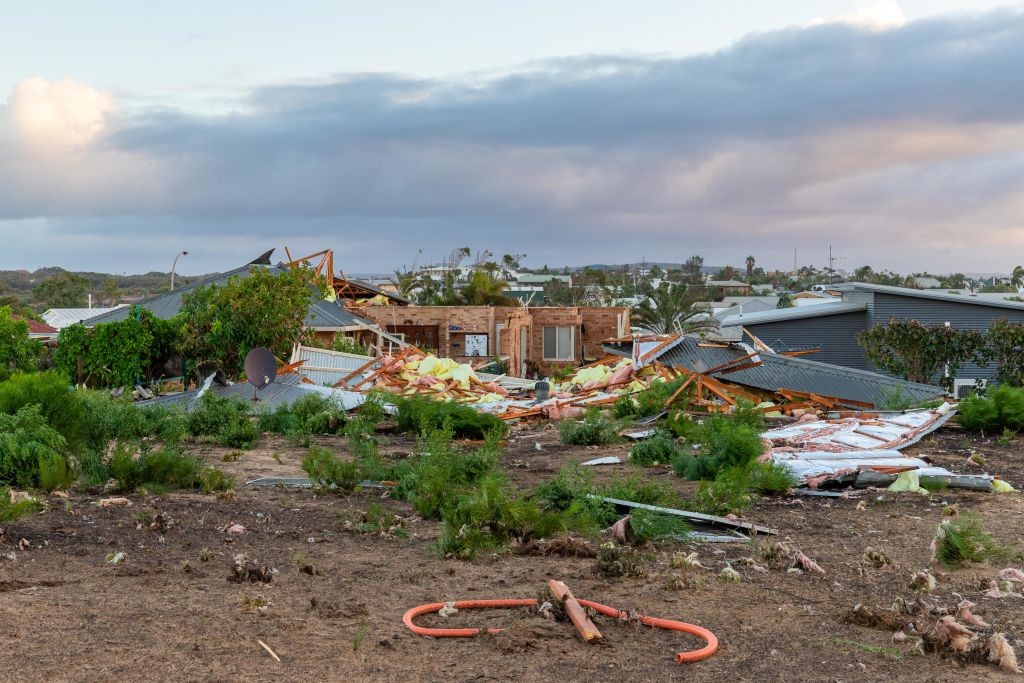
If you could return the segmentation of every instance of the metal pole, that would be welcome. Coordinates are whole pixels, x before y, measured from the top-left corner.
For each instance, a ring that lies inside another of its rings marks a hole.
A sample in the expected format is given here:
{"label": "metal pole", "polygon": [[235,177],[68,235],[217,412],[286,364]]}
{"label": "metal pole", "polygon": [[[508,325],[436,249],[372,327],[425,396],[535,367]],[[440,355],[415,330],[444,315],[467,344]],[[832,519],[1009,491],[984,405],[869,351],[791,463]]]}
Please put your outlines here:
{"label": "metal pole", "polygon": [[172,264],[171,277],[170,286],[170,290],[173,291],[174,290],[175,278],[176,265],[178,260],[181,256],[186,256],[189,254],[187,251],[183,251],[176,255]]}

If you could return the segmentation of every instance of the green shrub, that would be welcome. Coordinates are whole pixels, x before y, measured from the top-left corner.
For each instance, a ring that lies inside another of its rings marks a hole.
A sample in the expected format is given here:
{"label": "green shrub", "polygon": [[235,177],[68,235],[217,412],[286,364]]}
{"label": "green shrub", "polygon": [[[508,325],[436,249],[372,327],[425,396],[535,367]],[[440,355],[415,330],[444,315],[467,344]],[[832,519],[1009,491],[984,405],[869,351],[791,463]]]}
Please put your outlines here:
{"label": "green shrub", "polygon": [[912,403],[909,397],[907,397],[901,386],[897,385],[891,388],[886,387],[881,390],[881,394],[882,398],[879,407],[880,409],[888,411],[905,411],[911,407]]}
{"label": "green shrub", "polygon": [[786,466],[772,461],[761,463],[755,463],[751,468],[749,474],[749,485],[752,490],[764,495],[777,495],[782,494],[799,485],[799,478]]}
{"label": "green shrub", "polygon": [[518,496],[515,490],[502,475],[491,473],[479,481],[475,488],[457,496],[442,508],[441,515],[443,529],[437,543],[438,553],[443,556],[450,555],[464,559],[473,558],[484,550],[494,550],[515,538],[527,538],[546,535],[562,529],[561,521],[558,515],[542,512],[534,502]]}
{"label": "green shrub", "polygon": [[223,397],[208,391],[199,400],[197,405],[188,417],[188,430],[192,436],[209,438],[226,447],[249,449],[256,446],[259,436],[259,426],[252,420],[250,405],[241,399],[233,397]]}
{"label": "green shrub", "polygon": [[652,384],[649,388],[643,391],[621,397],[612,406],[612,415],[617,418],[640,418],[658,414],[665,410],[665,403],[687,379],[680,378],[670,382],[660,382]]}
{"label": "green shrub", "polygon": [[77,474],[66,458],[55,452],[39,457],[39,487],[46,492],[51,492],[69,488],[76,480]]}
{"label": "green shrub", "polygon": [[340,352],[358,355],[368,356],[369,352],[366,347],[353,338],[341,334],[337,334],[334,339],[331,345],[332,350]]}
{"label": "green shrub", "polygon": [[584,446],[597,445],[607,445],[618,440],[617,426],[610,420],[602,416],[599,410],[595,408],[589,408],[582,421],[562,420],[559,426],[561,440],[563,444]]}
{"label": "green shrub", "polygon": [[10,499],[10,489],[6,487],[0,487],[0,524],[16,521],[18,519],[27,514],[40,511],[43,509],[42,503],[36,499],[25,500],[12,503]]}
{"label": "green shrub", "polygon": [[351,492],[359,485],[360,477],[359,463],[355,461],[346,461],[339,458],[331,451],[325,448],[315,446],[310,448],[302,463],[302,467],[306,471],[314,485],[325,487],[333,487],[342,492]]}
{"label": "green shrub", "polygon": [[679,446],[672,434],[666,431],[659,429],[654,435],[635,444],[630,450],[629,456],[631,461],[637,464],[645,466],[657,464],[669,463],[680,454]]}
{"label": "green shrub", "polygon": [[204,493],[213,493],[230,490],[234,488],[234,478],[219,469],[215,467],[208,466],[202,468],[199,475],[199,486]]}
{"label": "green shrub", "polygon": [[64,437],[48,424],[37,405],[28,405],[21,408],[13,415],[0,415],[0,485],[13,484],[22,488],[33,488],[40,485],[41,467],[46,467],[48,476],[56,470],[56,463],[59,459],[67,465],[65,458],[66,444]]}
{"label": "green shrub", "polygon": [[455,403],[440,401],[419,397],[398,399],[396,404],[398,409],[397,422],[400,431],[418,433],[424,430],[440,428],[447,423],[455,437],[481,439],[491,432],[497,432],[503,436],[508,427],[497,417]]}
{"label": "green shrub", "polygon": [[178,446],[187,434],[189,418],[180,408],[157,405],[151,406],[139,406],[124,398],[112,398],[106,391],[91,391],[78,392],[85,410],[84,429],[86,433],[85,448],[104,452],[111,440],[140,441],[152,438],[167,446]]}
{"label": "green shrub", "polygon": [[701,445],[700,454],[696,456],[680,455],[672,463],[677,474],[692,479],[714,479],[720,471],[734,467],[745,468],[763,452],[764,447],[757,429],[749,424],[735,421],[718,415],[713,415],[704,419],[702,424],[694,427],[693,438]]}
{"label": "green shrub", "polygon": [[687,502],[687,508],[696,512],[715,515],[723,515],[739,513],[751,505],[753,501],[753,497],[750,492],[749,472],[742,468],[731,468],[721,472],[713,481],[704,480],[699,482],[693,498]]}
{"label": "green shrub", "polygon": [[991,432],[1001,431],[1006,428],[1016,431],[1024,430],[1024,388],[1001,385],[988,392],[986,396],[973,395],[960,402],[958,408],[958,419],[965,429],[977,431]]}
{"label": "green shrub", "polygon": [[141,487],[151,491],[174,488],[181,489],[201,489],[209,491],[218,490],[218,486],[229,486],[234,482],[226,475],[217,475],[209,471],[215,468],[204,467],[200,460],[184,455],[173,448],[164,448],[142,453],[135,457],[134,447],[126,443],[118,442],[108,464],[109,475],[115,480],[117,489],[123,491],[132,491]]}
{"label": "green shrub", "polygon": [[593,472],[576,465],[561,468],[556,478],[543,483],[537,487],[532,496],[544,510],[562,512],[566,527],[584,531],[607,528],[622,516],[611,503],[602,502],[603,497],[665,507],[677,507],[680,501],[679,497],[668,487],[663,484],[647,480],[635,474],[597,487],[593,484]]}
{"label": "green shrub", "polygon": [[296,416],[301,428],[314,434],[335,434],[344,426],[347,417],[346,412],[341,402],[334,398],[314,393],[309,393],[296,400],[291,407],[292,413]]}
{"label": "green shrub", "polygon": [[438,518],[445,502],[458,491],[471,488],[492,471],[498,460],[500,438],[496,432],[490,433],[484,446],[463,453],[453,445],[451,427],[446,422],[440,429],[427,429],[419,438],[417,444],[417,455],[406,461],[404,468],[396,470],[397,486],[392,495],[398,498],[408,500],[423,518]]}
{"label": "green shrub", "polygon": [[638,509],[630,512],[629,527],[629,534],[637,545],[664,539],[684,540],[692,529],[686,520],[681,517],[654,513],[643,509]]}
{"label": "green shrub", "polygon": [[83,443],[85,435],[84,430],[85,411],[79,396],[72,388],[68,380],[56,372],[49,371],[37,373],[15,373],[7,380],[0,384],[0,413],[12,415],[25,406],[34,404],[40,407],[39,411],[49,425],[61,434],[71,449],[75,450]]}
{"label": "green shrub", "polygon": [[82,480],[85,484],[93,486],[98,486],[107,482],[110,477],[109,470],[107,464],[103,462],[102,455],[96,450],[88,449],[83,452],[79,458],[79,468]]}
{"label": "green shrub", "polygon": [[969,564],[990,561],[1017,561],[1022,554],[1011,546],[996,542],[991,533],[983,531],[981,517],[975,511],[966,511],[953,520],[943,522],[938,528],[935,538],[935,559],[947,567],[952,568]]}

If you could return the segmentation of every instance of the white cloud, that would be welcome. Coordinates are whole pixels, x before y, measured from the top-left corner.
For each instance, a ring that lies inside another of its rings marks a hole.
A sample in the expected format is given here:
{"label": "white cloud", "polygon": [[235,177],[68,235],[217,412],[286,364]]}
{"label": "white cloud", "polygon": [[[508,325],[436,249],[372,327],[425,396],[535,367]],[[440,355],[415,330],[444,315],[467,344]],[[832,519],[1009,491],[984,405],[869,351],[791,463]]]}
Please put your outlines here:
{"label": "white cloud", "polygon": [[857,11],[831,19],[816,19],[809,23],[815,25],[829,23],[842,23],[874,30],[884,30],[902,27],[906,22],[906,18],[900,6],[896,0],[859,0]]}
{"label": "white cloud", "polygon": [[87,85],[68,79],[53,82],[40,78],[27,78],[16,84],[8,100],[12,120],[19,139],[34,145],[52,147],[75,146],[86,144],[95,139],[104,129],[108,115],[114,111],[113,97]]}

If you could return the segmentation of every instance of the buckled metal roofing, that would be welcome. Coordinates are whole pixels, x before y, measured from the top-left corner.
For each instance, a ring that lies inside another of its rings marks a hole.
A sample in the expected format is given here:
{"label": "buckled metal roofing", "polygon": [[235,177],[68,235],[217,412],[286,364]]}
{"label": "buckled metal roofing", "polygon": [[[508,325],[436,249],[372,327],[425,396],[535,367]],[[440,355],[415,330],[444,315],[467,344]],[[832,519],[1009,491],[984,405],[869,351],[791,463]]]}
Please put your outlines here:
{"label": "buckled metal roofing", "polygon": [[[204,286],[225,284],[231,277],[248,277],[254,268],[264,268],[274,275],[282,274],[285,270],[278,266],[268,266],[257,262],[253,262],[218,275],[187,284],[173,291],[149,297],[140,301],[137,305],[145,308],[161,319],[170,319],[179,313],[183,305],[184,295]],[[311,291],[311,304],[305,322],[307,328],[322,330],[333,330],[365,326],[376,327],[376,322],[355,314],[335,302],[325,301]],[[89,327],[99,324],[123,320],[130,315],[132,307],[128,306],[119,308],[82,320],[83,324]]]}
{"label": "buckled metal roofing", "polygon": [[[827,364],[803,358],[760,352],[756,357],[761,361],[760,365],[736,371],[710,373],[716,377],[727,382],[771,392],[783,389],[882,405],[897,391],[911,404],[943,397],[947,394],[943,388],[911,382],[872,372]],[[680,366],[695,372],[704,373],[711,369],[737,360],[757,350],[745,344],[730,344],[723,348],[692,337],[682,337],[680,342],[656,356],[659,361],[670,366]],[[632,341],[603,345],[608,352],[627,357],[632,353]]]}
{"label": "buckled metal roofing", "polygon": [[[365,400],[365,394],[337,389],[331,389],[304,382],[302,376],[296,373],[287,373],[277,376],[275,382],[256,393],[259,400],[255,404],[259,410],[272,410],[281,405],[290,405],[300,398],[311,393],[316,393],[339,401],[347,411],[362,404]],[[200,389],[161,396],[136,404],[140,406],[179,406],[192,411],[202,392]],[[207,391],[223,397],[234,397],[249,401],[253,398],[253,386],[247,382],[241,382],[226,384],[213,381]]]}

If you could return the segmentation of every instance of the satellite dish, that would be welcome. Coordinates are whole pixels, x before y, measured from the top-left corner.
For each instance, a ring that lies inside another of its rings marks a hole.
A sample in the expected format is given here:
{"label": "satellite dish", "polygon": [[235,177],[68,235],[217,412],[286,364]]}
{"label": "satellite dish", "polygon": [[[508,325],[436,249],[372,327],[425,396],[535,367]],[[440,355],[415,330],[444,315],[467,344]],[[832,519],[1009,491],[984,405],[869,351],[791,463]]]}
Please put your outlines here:
{"label": "satellite dish", "polygon": [[266,348],[258,347],[249,351],[244,362],[244,367],[248,383],[254,387],[253,401],[257,400],[256,392],[264,388],[275,381],[277,372],[277,361],[273,354]]}

